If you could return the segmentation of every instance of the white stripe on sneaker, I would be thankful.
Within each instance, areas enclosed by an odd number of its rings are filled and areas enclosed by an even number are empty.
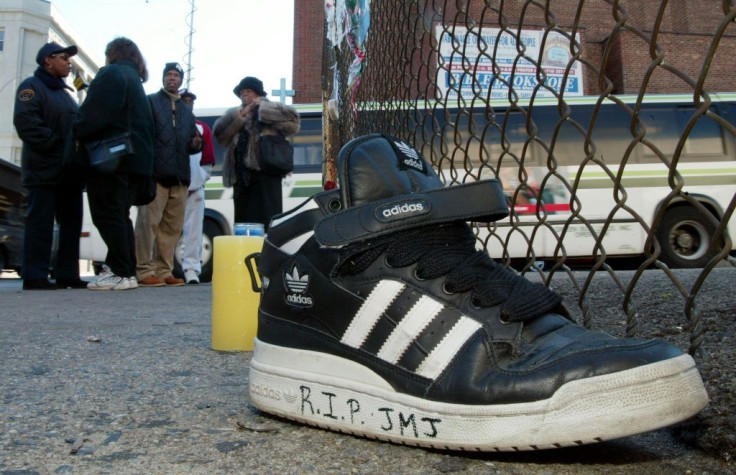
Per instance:
[[[377,356],[383,360],[396,365],[406,351],[417,339],[426,328],[445,308],[444,304],[425,295],[420,297],[399,322],[380,347]],[[390,306],[405,289],[405,284],[391,280],[382,280],[374,287],[349,325],[340,342],[355,348],[361,348],[378,322]],[[426,378],[437,379],[469,339],[483,326],[469,317],[461,315],[458,321],[442,338],[419,365],[415,373]]]
[[[455,326],[449,331],[438,345],[434,348],[423,362],[419,366],[416,371],[417,374],[432,379],[436,379],[453,359],[460,349],[481,327],[479,323],[463,315]]]
[[[422,296],[418,302],[413,306],[392,332],[382,346],[378,354],[379,358],[394,364],[399,360],[402,355],[411,344],[444,307],[444,305],[427,296]]]
[[[356,315],[350,323],[341,340],[342,343],[359,349],[377,322],[389,306],[401,292],[405,287],[403,283],[390,280],[383,280],[377,284],[366,299]]]

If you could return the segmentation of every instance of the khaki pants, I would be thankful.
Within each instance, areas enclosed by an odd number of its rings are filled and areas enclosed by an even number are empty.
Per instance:
[[[188,187],[184,185],[167,187],[157,184],[157,193],[155,199],[147,205],[138,207],[138,211],[135,227],[135,241],[137,265],[136,270],[137,279],[141,280],[151,275],[164,279],[173,276],[175,247],[181,235],[184,219]]]

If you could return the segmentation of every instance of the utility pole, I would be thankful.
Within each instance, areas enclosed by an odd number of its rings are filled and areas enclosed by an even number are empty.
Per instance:
[[[194,22],[194,14],[196,10],[195,0],[190,0],[191,8],[190,13],[188,16],[189,32],[187,44],[188,50],[187,54],[186,67],[186,88],[189,89],[192,76],[191,71],[192,71],[191,58],[193,50],[192,43],[193,39],[193,35],[195,31],[193,26]]]

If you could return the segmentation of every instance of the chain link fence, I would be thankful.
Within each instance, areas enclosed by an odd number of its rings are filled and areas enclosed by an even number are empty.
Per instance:
[[[448,186],[484,178],[500,179],[509,200],[511,216],[491,225],[474,224],[479,242],[495,258],[523,273],[537,272],[548,286],[555,275],[567,276],[574,286],[585,326],[594,325],[588,303],[590,286],[598,272],[609,274],[621,293],[627,336],[637,335],[639,316],[634,292],[649,268],[665,274],[680,296],[692,354],[702,346],[704,331],[696,297],[714,266],[734,265],[731,218],[736,204],[736,126],[736,95],[722,93],[736,88],[731,72],[736,7],[729,1],[666,1],[657,2],[587,1],[444,1],[392,0],[368,2],[351,0],[343,11],[328,13],[327,34],[323,56],[324,150],[324,180],[335,180],[335,161],[340,147],[356,136],[378,132],[393,135],[415,146],[430,161]],[[693,267],[700,270],[695,282],[682,283],[673,267]],[[331,22],[346,20],[346,34],[341,37]],[[630,270],[623,279],[617,269],[624,255]],[[582,261],[585,272],[573,272]]]

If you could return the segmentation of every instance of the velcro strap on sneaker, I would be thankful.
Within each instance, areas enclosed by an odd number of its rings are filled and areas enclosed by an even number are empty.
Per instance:
[[[492,222],[508,216],[509,211],[502,187],[496,179],[490,179],[461,185],[428,190],[424,192],[399,195],[343,210],[322,220],[315,228],[315,237],[322,246],[331,247],[339,247],[370,238],[427,225],[461,221]]]

